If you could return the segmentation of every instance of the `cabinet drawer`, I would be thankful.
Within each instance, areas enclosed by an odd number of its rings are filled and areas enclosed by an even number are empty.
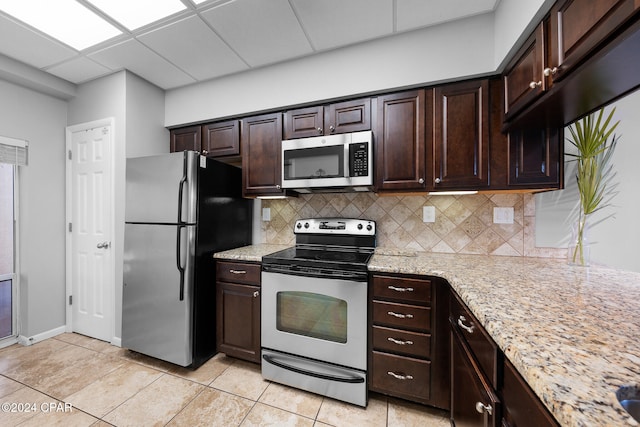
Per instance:
[[[376,350],[405,354],[411,356],[423,358],[430,358],[431,338],[430,334],[419,333],[377,326],[373,326],[373,348]]]
[[[427,280],[394,277],[378,276],[373,276],[373,295],[374,299],[380,299],[391,300],[416,304],[421,305],[428,305],[431,299],[431,282]]]
[[[387,354],[374,351],[372,358],[372,368],[371,385],[374,389],[397,395],[417,397],[420,400],[427,400],[430,396],[430,370],[431,362],[429,361],[414,359],[402,356]]]
[[[373,323],[379,325],[384,325],[426,332],[430,329],[431,323],[431,311],[430,307],[423,307],[412,305],[378,301],[373,301]]]
[[[261,269],[259,264],[253,264],[222,261],[217,261],[216,266],[216,276],[217,280],[221,281],[246,284],[260,284],[260,279]]]
[[[498,364],[498,347],[477,320],[470,312],[464,304],[456,296],[451,299],[451,316],[450,320],[454,328],[458,331],[462,338],[467,344],[484,373],[491,382],[493,387],[497,388]]]

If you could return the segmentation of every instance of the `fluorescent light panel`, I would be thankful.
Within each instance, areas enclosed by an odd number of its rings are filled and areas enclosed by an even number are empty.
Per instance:
[[[78,50],[81,50],[109,39],[120,34],[121,31],[79,3],[74,0],[0,0],[0,10]]]
[[[186,6],[179,0],[87,0],[92,4],[130,30],[134,30],[141,27],[186,9]]]

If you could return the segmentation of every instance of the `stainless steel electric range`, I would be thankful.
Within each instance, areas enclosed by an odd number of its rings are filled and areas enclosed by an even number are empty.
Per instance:
[[[375,249],[376,231],[375,221],[359,219],[331,218],[299,219],[294,226],[296,246],[262,257],[262,309],[261,313],[262,375],[266,379],[362,406],[367,405],[367,264]]]

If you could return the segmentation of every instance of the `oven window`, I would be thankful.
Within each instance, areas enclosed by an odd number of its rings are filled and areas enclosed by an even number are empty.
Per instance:
[[[344,177],[344,145],[333,145],[333,146],[308,148],[284,151],[284,179],[303,179]]]
[[[277,329],[281,331],[340,343],[347,343],[347,301],[316,293],[292,291],[277,292]]]

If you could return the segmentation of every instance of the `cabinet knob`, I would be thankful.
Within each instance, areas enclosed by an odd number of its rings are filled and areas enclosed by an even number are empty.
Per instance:
[[[336,129],[332,124],[330,127],[330,132],[333,133],[334,133]]]
[[[259,291],[254,291],[253,296],[255,298],[259,297],[260,294]]]
[[[542,86],[542,81],[534,82],[536,81],[531,81],[529,84],[529,86],[531,89],[535,89]]]
[[[319,127],[317,129],[318,134],[321,135],[323,134],[323,128]]]
[[[281,189],[281,185],[277,184],[276,187],[277,190],[280,190]]]
[[[425,182],[423,178],[421,178],[418,180],[419,184],[423,184]]]
[[[440,179],[442,178],[435,178],[435,181],[434,179],[435,184],[440,184],[442,180]]]
[[[559,71],[558,67],[548,68],[550,67],[548,67],[543,70],[543,72],[544,76],[548,76],[557,74],[558,70]]]
[[[492,415],[493,409],[491,406],[492,405],[485,405],[481,402],[477,402],[475,406],[476,411],[480,413],[484,413],[485,411],[488,415]]]
[[[207,150],[203,150],[202,153],[202,155],[206,155],[204,156],[208,155],[208,151]]]

